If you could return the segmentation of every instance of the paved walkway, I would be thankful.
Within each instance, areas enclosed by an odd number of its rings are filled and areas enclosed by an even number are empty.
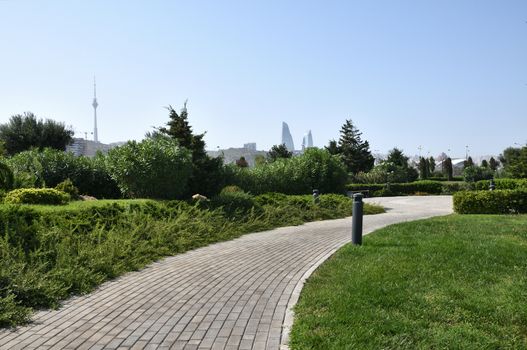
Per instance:
[[[304,280],[318,265],[337,249],[350,240],[351,218],[311,223],[296,227],[287,227],[264,232],[249,234],[232,241],[220,243],[161,260],[140,271],[129,273],[118,279],[104,284],[93,293],[68,300],[60,310],[37,312],[31,325],[14,330],[0,330],[0,349],[276,349],[287,342],[288,330],[292,320],[291,306],[295,304]],[[377,202],[388,208],[388,213],[364,217],[364,232],[369,232],[389,224],[450,213],[452,205],[450,196],[431,197],[401,197],[368,199],[369,202]]]

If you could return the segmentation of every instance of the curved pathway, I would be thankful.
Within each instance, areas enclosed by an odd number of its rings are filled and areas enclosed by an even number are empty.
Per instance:
[[[314,269],[337,249],[350,241],[351,218],[317,222],[295,227],[288,227],[246,235],[234,240],[220,243],[161,260],[140,271],[130,273],[104,284],[91,294],[70,299],[59,310],[41,311],[34,315],[32,324],[14,330],[0,330],[0,349],[278,349],[286,344],[292,319],[291,307],[295,304],[304,281]],[[429,197],[400,197],[367,199],[366,201],[382,204],[388,209],[386,214],[364,216],[364,234],[389,224],[452,213],[451,196]]]

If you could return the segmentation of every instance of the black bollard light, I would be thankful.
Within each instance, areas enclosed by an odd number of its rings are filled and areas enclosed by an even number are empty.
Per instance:
[[[363,195],[360,193],[358,193],[353,196],[352,231],[352,244],[357,245],[362,245],[362,240],[363,218]]]
[[[318,189],[313,189],[312,194],[313,192],[313,200],[315,204],[319,204],[320,200],[319,196],[319,192]]]

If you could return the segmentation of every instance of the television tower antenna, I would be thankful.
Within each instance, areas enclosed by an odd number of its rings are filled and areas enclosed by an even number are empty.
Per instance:
[[[99,142],[98,138],[97,119],[97,110],[98,104],[96,96],[96,78],[94,75],[94,96],[92,105],[94,109],[94,129],[93,133],[94,137],[94,142]]]

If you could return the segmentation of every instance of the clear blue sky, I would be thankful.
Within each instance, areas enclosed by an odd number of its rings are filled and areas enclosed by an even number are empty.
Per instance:
[[[99,109],[99,139],[105,143],[140,138],[148,131],[167,122],[167,112],[163,107],[170,104],[179,109],[185,99],[189,99],[190,122],[196,132],[206,132],[207,149],[241,147],[244,142],[256,142],[260,150],[280,142],[282,120],[289,124],[297,148],[304,133],[311,128],[316,146],[323,146],[331,139],[338,138],[340,127],[347,118],[352,118],[374,150],[385,152],[396,145],[409,154],[417,154],[419,144],[433,155],[449,149],[452,156],[463,156],[467,144],[472,155],[497,154],[510,144],[527,142],[527,0],[363,1],[142,1],[120,0],[104,1],[0,0],[0,122],[6,122],[11,115],[27,111],[72,125],[78,136],[92,129],[92,78],[97,74]]]

